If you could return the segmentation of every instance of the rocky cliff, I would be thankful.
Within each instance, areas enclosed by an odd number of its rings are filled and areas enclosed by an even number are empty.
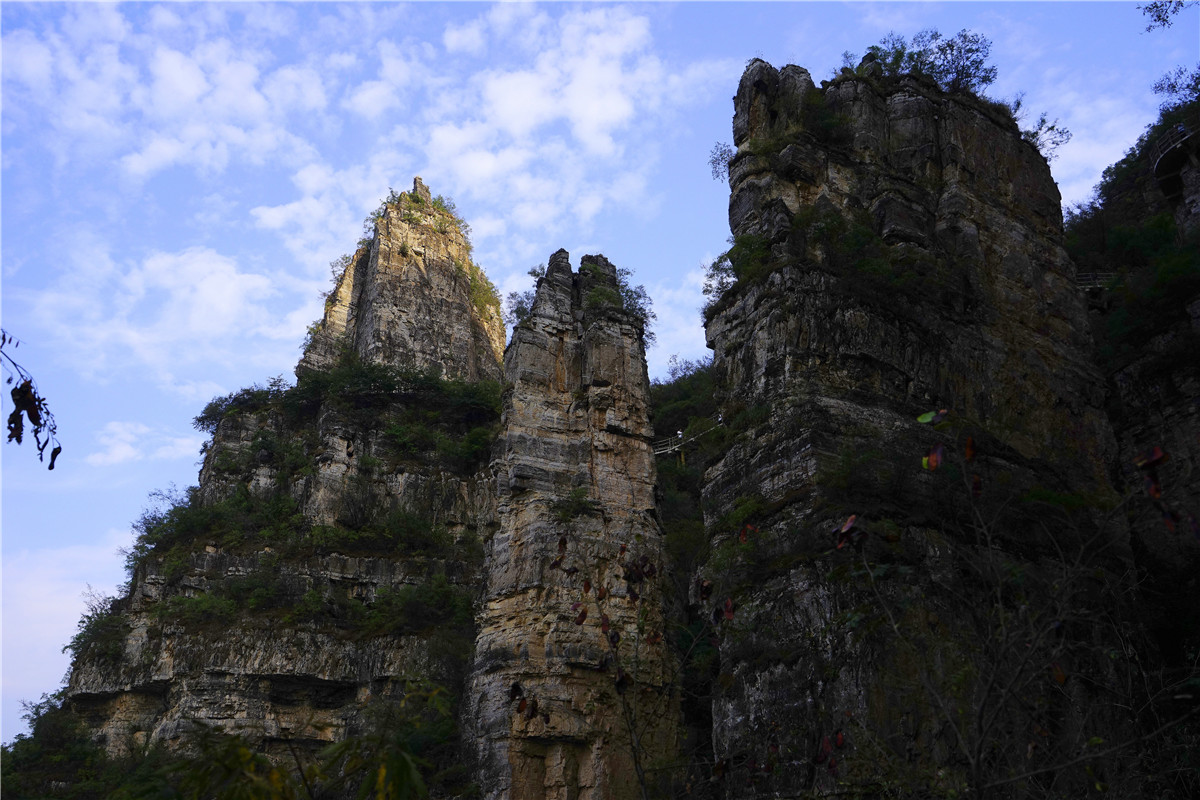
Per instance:
[[[210,433],[198,486],[143,517],[131,559],[131,582],[106,627],[106,644],[83,642],[69,679],[68,696],[112,755],[130,752],[156,741],[182,747],[197,723],[244,736],[270,754],[315,748],[367,730],[380,708],[399,705],[413,685],[437,684],[460,694],[473,645],[483,542],[495,528],[497,509],[490,454],[499,426],[503,336],[493,288],[473,262],[459,220],[416,179],[412,193],[393,196],[375,216],[374,232],[343,272],[297,368],[297,386],[256,386],[213,401],[196,423]]]
[[[669,762],[675,752],[678,709],[672,686],[675,673],[664,635],[661,539],[654,508],[655,467],[648,421],[648,386],[641,321],[612,301],[619,287],[615,268],[601,256],[585,256],[573,274],[565,250],[552,255],[529,316],[515,331],[504,360],[508,382],[502,434],[497,450],[498,529],[487,546],[487,579],[468,708],[479,750],[480,778],[486,797],[607,798],[636,796],[648,773]]]
[[[1107,667],[1094,652],[1042,636],[1042,626],[1080,615],[1084,583],[1118,606],[1131,587],[1120,578],[1129,565],[1128,535],[1114,519],[1073,509],[1111,507],[1114,436],[1105,414],[1103,377],[1091,362],[1086,310],[1061,243],[1060,198],[1045,161],[1000,108],[972,96],[951,96],[919,78],[844,78],[817,88],[803,68],[753,62],[746,68],[735,99],[735,155],[730,164],[732,250],[724,267],[725,290],[706,311],[706,329],[734,443],[705,477],[704,508],[712,549],[692,600],[737,609],[721,626],[720,673],[713,702],[714,757],[729,771],[728,796],[880,787],[894,780],[981,793],[990,780],[1042,767],[1075,745],[1079,729],[1108,730],[1113,723],[1093,687]],[[1075,634],[1093,641],[1117,634],[1085,623]],[[924,425],[917,417],[940,409],[948,412]],[[1046,683],[1058,663],[1064,681]]]
[[[583,256],[578,271],[557,251],[503,357],[496,305],[452,208],[421,185],[385,201],[314,326],[293,386],[256,386],[213,401],[196,422],[212,434],[197,487],[139,521],[129,591],[77,644],[67,699],[111,754],[133,752],[152,741],[183,749],[200,721],[278,757],[379,728],[395,733],[433,680],[452,698],[453,726],[425,752],[434,795],[533,798],[892,796],[1054,797],[1110,789],[1114,795],[1168,797],[1191,740],[1171,737],[1185,704],[1136,610],[1148,595],[1136,576],[1186,578],[1196,555],[1147,560],[1164,534],[1131,512],[1130,486],[1148,478],[1173,498],[1138,509],[1185,509],[1195,498],[1192,443],[1194,376],[1171,365],[1196,337],[1195,315],[1118,373],[1110,396],[1092,357],[1085,306],[1063,246],[1059,196],[1044,160],[1000,104],[943,90],[919,77],[845,76],[817,87],[803,68],[750,62],[734,99],[729,252],[713,266],[713,299],[704,311],[715,393],[681,439],[705,443],[707,470],[669,500],[702,507],[703,521],[671,528],[652,446],[643,316],[627,306],[620,274],[603,256]],[[688,449],[659,447],[662,474],[684,475]],[[1178,453],[1169,464],[1146,464],[1148,443]]]

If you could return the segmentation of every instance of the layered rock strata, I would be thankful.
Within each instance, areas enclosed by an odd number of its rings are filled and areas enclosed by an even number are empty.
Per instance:
[[[506,338],[498,306],[487,302],[482,283],[488,280],[471,259],[471,248],[460,222],[448,208],[436,204],[428,188],[416,177],[412,190],[382,204],[369,242],[356,251],[327,300],[324,318],[314,332],[299,369],[321,369],[333,365],[346,347],[368,361],[407,368],[432,369],[449,378],[472,380],[501,378],[500,364]]]
[[[106,620],[108,645],[89,644],[77,654],[66,694],[111,754],[122,754],[155,742],[184,747],[197,723],[244,736],[268,752],[284,754],[289,747],[314,748],[364,731],[372,712],[403,698],[407,685],[433,682],[460,693],[474,637],[471,607],[481,576],[480,542],[491,534],[496,517],[495,484],[488,461],[490,442],[497,432],[503,338],[495,304],[480,292],[481,275],[454,216],[436,205],[418,178],[412,191],[384,205],[371,240],[344,272],[299,366],[297,387],[255,387],[216,401],[198,487],[143,520],[129,590]]]
[[[648,383],[640,321],[615,302],[618,286],[615,268],[601,256],[585,256],[573,274],[565,250],[552,255],[529,316],[515,331],[504,360],[510,389],[505,402],[502,437],[496,451],[499,528],[488,544],[486,588],[467,710],[479,748],[479,781],[487,798],[632,798],[674,750],[677,712],[671,685],[675,674],[664,638],[663,599],[657,580],[661,569],[660,536],[654,509],[655,468],[648,421]]]
[[[774,68],[758,59],[747,67],[735,98],[730,206],[732,286],[706,311],[706,331],[724,393],[724,420],[737,434],[726,456],[705,475],[704,499],[713,552],[701,574],[708,606],[725,598],[737,613],[721,627],[721,673],[713,706],[715,758],[732,776],[725,786],[729,797],[871,785],[903,774],[952,787],[976,786],[987,763],[978,753],[1012,743],[955,738],[943,705],[950,696],[970,714],[968,698],[1001,669],[1034,683],[1012,665],[1025,657],[1019,645],[977,662],[989,642],[979,628],[996,622],[978,589],[1005,564],[1037,585],[1049,560],[1064,555],[1120,568],[1129,554],[1126,539],[1114,524],[1098,531],[1093,517],[1048,525],[1029,498],[1085,496],[1101,504],[1113,496],[1108,473],[1116,445],[1103,411],[1104,383],[1090,360],[1086,312],[1061,242],[1060,198],[1045,161],[1001,110],[974,97],[950,96],[921,79],[841,79],[818,89],[802,67]],[[939,429],[917,423],[918,414],[939,409],[951,412]],[[1064,718],[1082,710],[1069,702],[1045,714]]]

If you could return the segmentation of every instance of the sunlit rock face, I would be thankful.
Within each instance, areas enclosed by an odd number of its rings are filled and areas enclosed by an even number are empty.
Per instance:
[[[451,214],[435,205],[429,189],[416,177],[412,191],[400,194],[395,203],[385,203],[382,215],[375,221],[373,239],[353,254],[350,263],[327,300],[324,318],[314,334],[297,369],[326,368],[334,363],[346,347],[365,360],[405,368],[432,369],[449,378],[469,380],[500,379],[505,335],[498,308],[480,302],[480,275],[472,265],[469,241]]]
[[[279,387],[245,393],[212,422],[213,432],[185,520],[137,565],[126,595],[117,601],[119,641],[82,651],[69,676],[68,697],[111,754],[127,754],[155,742],[186,748],[197,723],[244,736],[266,752],[290,759],[291,746],[306,752],[366,731],[372,715],[402,699],[408,685],[435,683],[460,696],[474,638],[472,606],[479,593],[482,543],[495,529],[496,499],[489,444],[498,431],[499,415],[445,429],[441,441],[431,441],[431,419],[446,410],[430,378],[387,388],[361,382],[301,399]],[[486,381],[498,399],[504,332],[494,303],[487,303],[462,230],[417,178],[413,190],[384,205],[369,245],[362,247],[341,276],[296,371],[312,376],[356,365],[385,365],[469,383]],[[434,604],[434,620],[383,618],[380,603],[403,610]],[[486,436],[478,456],[454,456],[471,423]],[[445,598],[465,604],[465,619],[441,620]],[[404,431],[421,430],[424,440],[405,441]]]
[[[738,433],[724,459],[707,472],[703,492],[712,553],[700,576],[714,584],[709,605],[728,598],[738,611],[722,625],[721,672],[713,708],[715,758],[730,769],[729,797],[803,789],[833,791],[844,780],[863,786],[896,774],[900,763],[954,787],[970,781],[935,703],[951,672],[972,663],[981,635],[961,606],[977,591],[969,569],[993,570],[1000,551],[1022,570],[1087,545],[1088,557],[1120,572],[1128,556],[1127,536],[1094,517],[1050,524],[1029,499],[1078,493],[1109,501],[1115,442],[1103,409],[1104,385],[1091,360],[1086,311],[1061,241],[1060,197],[1045,161],[1003,110],[979,99],[951,96],[918,79],[841,79],[818,89],[802,67],[775,68],[757,59],[746,68],[735,99],[729,214],[740,278],[706,313],[707,336],[724,389],[724,419]],[[937,430],[915,418],[938,408],[951,412]],[[823,743],[839,729],[856,747],[829,751]],[[922,469],[923,459],[940,443],[940,469]],[[859,517],[849,534],[838,533],[852,513]]]
[[[487,545],[487,575],[467,711],[478,748],[480,785],[488,798],[617,798],[638,796],[638,778],[669,762],[675,750],[677,699],[670,687],[675,673],[664,637],[663,597],[657,582],[661,569],[661,538],[654,511],[655,468],[648,421],[648,383],[641,322],[612,302],[617,289],[616,270],[603,256],[584,256],[578,273],[573,272],[565,250],[552,255],[529,317],[516,328],[504,358],[510,392],[506,395],[502,436],[495,453],[499,529]]]

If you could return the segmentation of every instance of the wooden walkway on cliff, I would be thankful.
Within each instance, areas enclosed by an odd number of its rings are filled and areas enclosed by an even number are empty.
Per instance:
[[[1116,272],[1091,272],[1087,273],[1077,273],[1075,281],[1077,288],[1084,290],[1095,290],[1107,288],[1114,282],[1118,275]]]
[[[714,414],[709,418],[716,424],[712,427],[686,438],[679,432],[676,436],[659,439],[652,442],[652,451],[655,456],[664,455],[678,451],[686,444],[702,437],[724,425],[721,414]]]

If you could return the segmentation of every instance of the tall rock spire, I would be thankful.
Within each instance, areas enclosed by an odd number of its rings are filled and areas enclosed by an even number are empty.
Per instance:
[[[467,380],[500,379],[505,336],[497,295],[483,272],[473,262],[464,224],[440,197],[434,198],[418,176],[410,193],[392,194],[375,214],[372,237],[354,253],[327,300],[324,317],[314,332],[297,369],[322,369],[332,365],[346,348],[366,361],[419,370],[431,369],[447,377]]]
[[[503,433],[493,465],[498,475],[498,529],[488,546],[486,587],[468,703],[478,745],[480,783],[487,798],[632,798],[652,768],[670,759],[675,747],[677,701],[670,687],[675,673],[664,639],[663,596],[657,584],[662,565],[661,538],[654,511],[655,464],[650,444],[647,373],[640,320],[611,302],[618,287],[616,269],[602,256],[585,256],[574,274],[565,249],[552,255],[529,318],[516,328],[505,358],[507,379],[512,387],[505,404]]]

